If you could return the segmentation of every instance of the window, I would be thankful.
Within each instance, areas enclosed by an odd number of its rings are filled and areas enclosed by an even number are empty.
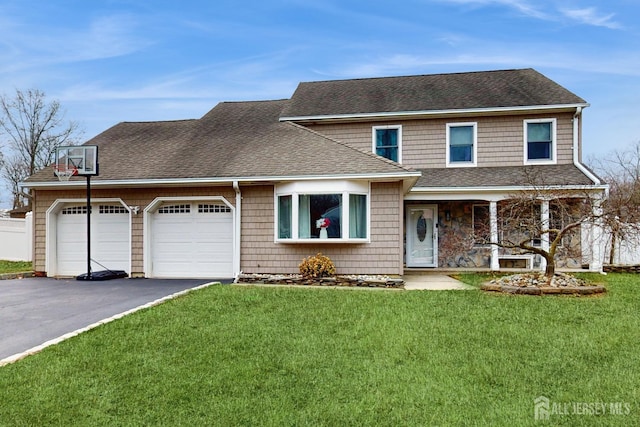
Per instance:
[[[231,212],[231,208],[229,206],[216,204],[198,204],[198,213],[229,213]]]
[[[488,204],[473,204],[473,220],[474,243],[478,245],[483,245],[491,242],[490,221],[490,210]]]
[[[102,214],[128,214],[129,212],[124,206],[118,205],[100,205],[99,208],[99,213]]]
[[[366,240],[368,236],[369,211],[368,204],[369,187],[367,183],[339,182],[322,183],[304,182],[280,185],[276,189],[276,241],[313,241],[317,242],[321,240],[338,241]]]
[[[402,161],[401,156],[402,127],[398,125],[392,126],[377,126],[373,127],[373,151],[377,154],[388,159],[399,163]]]
[[[157,210],[158,214],[173,214],[186,213],[190,213],[191,209],[191,205],[189,204],[178,204],[176,205],[166,205],[162,206]]]
[[[555,119],[542,119],[538,120],[525,120],[524,124],[525,146],[525,163],[555,163],[556,157],[556,145],[555,141],[556,129],[556,123]]]
[[[476,166],[477,127],[477,123],[457,123],[455,124],[447,124],[446,146],[447,150],[447,166]]]

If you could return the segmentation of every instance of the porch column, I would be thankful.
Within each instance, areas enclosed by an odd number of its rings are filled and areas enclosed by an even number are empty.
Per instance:
[[[549,200],[546,199],[541,202],[541,219],[542,230],[547,230],[547,232],[541,234],[541,248],[542,249],[548,252],[550,247],[549,234],[550,219],[549,208]],[[541,271],[546,271],[547,262],[545,258],[541,257],[540,267]]]
[[[592,210],[594,219],[590,229],[591,255],[589,266],[589,270],[592,272],[603,272],[603,266],[605,234],[602,218],[603,210],[601,206],[603,195],[593,197],[593,205]]]
[[[497,201],[490,201],[489,205],[490,221],[490,235],[491,243],[498,243],[499,239],[498,232],[497,205]],[[491,271],[497,271],[500,269],[499,260],[499,247],[495,244],[491,244]]]

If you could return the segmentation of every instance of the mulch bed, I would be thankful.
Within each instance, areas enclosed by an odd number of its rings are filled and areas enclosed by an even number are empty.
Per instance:
[[[537,295],[592,295],[606,292],[606,288],[602,285],[596,284],[591,284],[582,279],[577,278],[573,276],[561,273],[556,273],[553,277],[549,278],[540,273],[528,273],[506,276],[493,280],[482,285],[481,289],[487,291],[514,294]]]

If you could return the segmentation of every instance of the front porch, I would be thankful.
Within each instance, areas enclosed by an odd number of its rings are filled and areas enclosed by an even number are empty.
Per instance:
[[[543,256],[514,249],[507,249],[491,243],[501,241],[506,235],[504,221],[499,214],[500,201],[498,196],[489,197],[485,195],[483,199],[453,200],[405,201],[405,222],[404,226],[405,252],[405,271],[416,271],[420,270],[456,272],[466,271],[483,272],[497,271],[506,272],[527,272],[546,269],[546,261]],[[557,252],[556,263],[557,271],[585,271],[583,265],[588,263],[589,271],[601,271],[602,264],[596,255],[600,252],[596,239],[592,236],[592,229],[577,228],[565,237]],[[550,224],[557,219],[553,218],[549,200],[540,200],[539,211],[539,223]],[[548,252],[550,247],[549,235],[543,234],[531,240],[532,245]]]

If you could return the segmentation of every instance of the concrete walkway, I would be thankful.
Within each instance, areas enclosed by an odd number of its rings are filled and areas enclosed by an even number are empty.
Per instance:
[[[405,282],[405,290],[472,290],[477,288],[463,283],[442,273],[411,273],[403,276],[402,278]]]

